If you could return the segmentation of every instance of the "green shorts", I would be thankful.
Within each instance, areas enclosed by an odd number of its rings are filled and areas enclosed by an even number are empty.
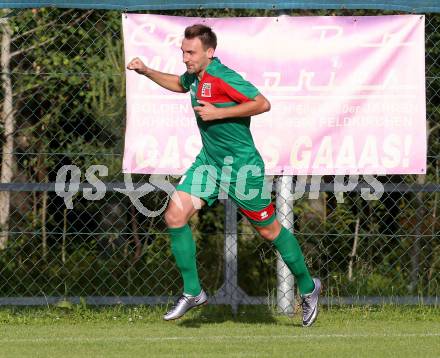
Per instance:
[[[176,188],[177,191],[182,191],[199,198],[205,201],[208,206],[212,206],[218,199],[222,199],[231,198],[237,205],[239,209],[254,226],[265,226],[270,224],[276,219],[275,210],[271,202],[270,189],[264,175],[247,178],[237,178],[237,180],[229,182],[224,182],[220,180],[221,169],[208,164],[202,152],[197,156],[195,161],[182,177]]]

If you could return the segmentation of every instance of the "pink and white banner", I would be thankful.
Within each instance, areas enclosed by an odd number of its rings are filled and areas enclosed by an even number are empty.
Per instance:
[[[270,100],[272,107],[270,112],[253,117],[251,127],[255,142],[266,164],[266,174],[319,174],[323,175],[344,174],[423,174],[426,170],[426,123],[424,45],[424,17],[417,15],[356,17],[294,17],[282,16],[275,18],[211,18],[207,19],[141,14],[123,14],[123,24],[126,64],[134,57],[140,57],[146,65],[161,71],[180,75],[185,72],[180,49],[184,28],[195,23],[204,23],[212,27],[218,38],[218,46],[215,54],[224,64],[238,72],[255,85]],[[127,121],[123,167],[124,172],[138,173],[181,174],[191,164],[202,146],[188,94],[176,94],[163,89],[145,77],[127,70]]]

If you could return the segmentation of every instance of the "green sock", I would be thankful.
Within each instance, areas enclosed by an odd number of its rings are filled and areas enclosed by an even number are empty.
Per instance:
[[[176,261],[177,266],[181,274],[184,285],[184,293],[196,296],[201,292],[201,288],[198,275],[196,263],[196,246],[192,237],[192,233],[190,228],[187,224],[179,228],[168,228],[168,231],[171,237],[171,248]]]
[[[283,226],[279,234],[273,242],[273,243],[279,252],[283,260],[297,280],[300,293],[302,295],[310,293],[314,290],[314,282],[306,266],[302,252],[298,242],[294,235]]]

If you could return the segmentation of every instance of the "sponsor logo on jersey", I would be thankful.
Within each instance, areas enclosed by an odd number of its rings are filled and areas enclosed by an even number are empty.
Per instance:
[[[260,213],[261,219],[265,219],[269,216],[268,215],[267,211],[263,211]]]
[[[211,87],[212,87],[211,83],[210,83],[204,82],[206,83],[203,83],[201,91],[201,96],[204,97],[211,97]]]

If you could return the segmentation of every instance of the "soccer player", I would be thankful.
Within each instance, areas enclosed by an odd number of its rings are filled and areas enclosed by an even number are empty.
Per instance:
[[[148,67],[138,58],[132,59],[127,68],[147,77],[162,87],[175,92],[190,92],[192,104],[201,136],[203,146],[192,165],[182,177],[172,196],[165,213],[165,219],[171,239],[171,248],[183,280],[183,293],[172,308],[165,314],[164,319],[169,320],[180,318],[190,309],[207,303],[208,298],[199,281],[196,262],[196,247],[188,221],[204,204],[211,206],[222,193],[227,193],[263,238],[271,241],[296,279],[302,299],[303,319],[303,326],[310,326],[316,319],[318,312],[318,300],[321,288],[320,279],[311,277],[304,260],[303,254],[296,238],[276,220],[275,211],[270,199],[270,195],[265,195],[264,163],[254,144],[250,129],[250,117],[270,110],[270,103],[253,85],[233,70],[222,64],[214,54],[218,40],[211,28],[201,24],[196,24],[185,29],[181,50],[187,71],[181,76],[159,72]]]

